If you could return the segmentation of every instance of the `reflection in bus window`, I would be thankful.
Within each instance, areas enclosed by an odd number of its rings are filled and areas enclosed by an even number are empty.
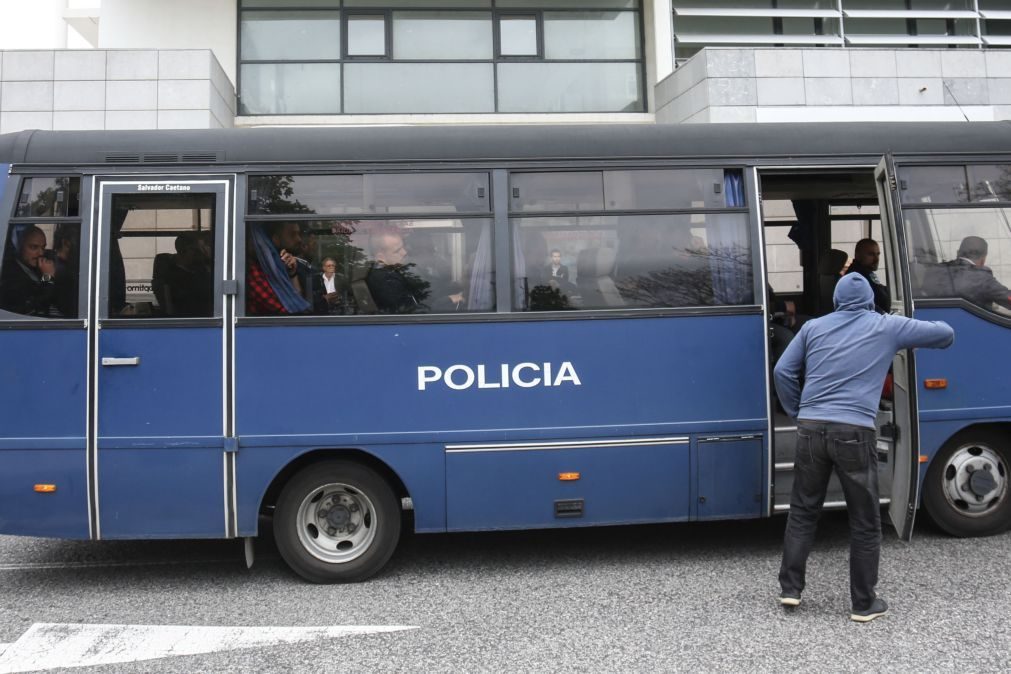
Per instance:
[[[514,299],[515,309],[534,311],[574,309],[599,309],[620,307],[653,308],[752,304],[753,298],[751,255],[746,216],[738,214],[653,215],[649,216],[614,216],[523,218],[514,220],[514,257],[518,281]],[[561,262],[570,270],[568,279],[555,278],[550,275],[552,250],[560,251]]]
[[[249,213],[256,214],[350,215],[368,213],[482,213],[490,211],[488,173],[411,173],[402,174],[328,175],[282,175],[250,176],[249,181]]]
[[[15,223],[10,226],[0,266],[0,308],[14,313],[32,316],[58,318],[78,318],[78,304],[80,240],[80,225],[76,223],[49,224],[45,223]]]
[[[215,257],[214,224],[214,194],[164,195],[123,195],[112,196],[108,258],[108,313],[110,317],[161,317],[184,318],[209,317],[214,316],[214,279]]]
[[[79,217],[80,186],[80,177],[34,177],[24,179],[16,208],[15,217]]]
[[[458,313],[494,311],[490,220],[484,219],[405,219],[401,220],[331,220],[248,223],[249,242],[247,253],[247,315],[284,315],[297,313],[323,315]],[[292,247],[296,258],[293,276],[282,270],[281,251]]]
[[[923,298],[962,298],[986,310],[1006,314],[1011,307],[1011,293],[1007,286],[1011,279],[1011,208],[909,209],[905,214],[909,243],[911,277],[915,296]]]

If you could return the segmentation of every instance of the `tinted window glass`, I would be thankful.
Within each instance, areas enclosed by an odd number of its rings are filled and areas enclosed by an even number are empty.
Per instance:
[[[317,12],[243,12],[240,28],[242,59],[249,60],[306,59],[339,59],[341,55],[340,46],[340,12]]]
[[[967,186],[966,170],[964,166],[943,166],[941,167],[910,167],[899,169],[899,175],[902,201],[908,203],[960,203],[969,201]]]
[[[514,220],[514,255],[517,283],[514,289],[514,309],[531,311],[581,309],[677,307],[750,304],[753,300],[752,270],[747,218],[742,214],[698,214],[654,216],[605,216],[570,218],[526,218]]]
[[[968,165],[969,182],[971,189],[971,200],[976,201],[1011,201],[1011,165]]]
[[[378,174],[365,176],[368,207],[370,211],[385,213],[409,212],[418,213],[489,212],[490,204],[488,186],[488,175],[483,173],[419,173],[415,174]]]
[[[492,27],[491,14],[486,12],[393,12],[393,46],[395,59],[429,59],[433,60],[456,59],[490,59],[492,55]]]
[[[505,15],[499,17],[499,52],[501,56],[534,56],[538,55],[537,34],[537,16]]]
[[[80,261],[80,227],[79,223],[41,224],[14,223],[9,226],[0,267],[0,309],[23,315],[54,318],[79,318],[78,297]]]
[[[492,64],[472,63],[349,63],[344,66],[345,86],[345,113],[473,113],[494,111],[494,80]]]
[[[249,177],[250,212],[266,214],[310,214],[403,213],[449,213],[490,211],[488,175],[484,173],[420,173],[416,174],[376,174],[364,175],[298,176],[282,175]]]
[[[19,217],[78,217],[79,211],[80,179],[75,177],[35,177],[23,179],[15,215]]]
[[[488,219],[399,220],[367,221],[346,219],[297,223],[248,223],[250,251],[247,273],[247,315],[315,314],[320,315],[452,313],[493,311],[491,223]],[[291,248],[298,259],[292,275],[284,273],[280,261],[281,251]]]
[[[347,17],[347,52],[349,56],[386,56],[386,20],[384,15],[352,15]]]
[[[511,188],[510,209],[515,212],[548,211],[584,211],[604,210],[602,173],[598,172],[558,172],[556,173],[515,173],[510,176]]]
[[[249,212],[257,214],[313,214],[330,215],[362,213],[364,209],[364,183],[361,175],[295,176],[289,175],[249,176]]]
[[[1001,208],[910,209],[905,215],[910,258],[910,269],[914,296],[924,298],[962,298],[988,311],[1011,315],[1011,291],[1007,287],[1011,282],[1011,229],[1008,225],[1011,209]]]
[[[639,57],[638,27],[637,14],[630,12],[544,12],[544,58],[549,59],[634,59]]]
[[[640,84],[640,63],[614,63],[598,62],[594,63],[503,63],[497,65],[499,106],[499,112],[641,112],[644,108]]]
[[[726,197],[728,191],[724,186],[724,173],[722,169],[694,170],[660,170],[604,171],[604,189],[607,208],[615,210],[652,209],[722,208],[729,206]]]
[[[185,195],[113,195],[108,224],[111,231],[108,252],[108,316],[117,318],[152,317],[192,318],[214,316],[215,242],[214,238],[215,196],[206,194]]]
[[[340,99],[341,72],[339,64],[321,63],[273,63],[269,64],[246,64],[241,66],[242,92],[239,103],[241,114],[317,114],[337,113],[341,112]]]

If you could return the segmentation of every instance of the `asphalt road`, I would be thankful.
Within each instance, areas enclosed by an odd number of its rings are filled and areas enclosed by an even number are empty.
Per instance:
[[[257,563],[246,571],[239,541],[79,542],[0,537],[0,644],[15,642],[35,623],[282,627],[404,625],[418,629],[378,634],[344,636],[107,665],[73,671],[131,672],[262,671],[771,671],[1007,671],[1011,666],[1011,587],[1008,581],[1011,534],[972,540],[951,539],[920,524],[913,544],[902,544],[886,533],[879,591],[893,607],[889,615],[865,626],[848,622],[847,533],[844,513],[831,513],[823,521],[802,606],[788,613],[775,603],[781,537],[785,520],[508,533],[407,536],[384,573],[357,586],[309,586],[285,569],[268,535],[257,541]]]

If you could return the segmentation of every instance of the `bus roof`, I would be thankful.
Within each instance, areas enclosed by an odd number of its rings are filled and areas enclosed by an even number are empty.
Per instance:
[[[438,126],[221,129],[209,130],[89,131],[28,131],[0,136],[0,162],[52,165],[213,163],[466,161],[492,160],[717,157],[729,158],[852,157],[880,156],[884,154],[1011,152],[1011,122],[735,124],[497,125]]]

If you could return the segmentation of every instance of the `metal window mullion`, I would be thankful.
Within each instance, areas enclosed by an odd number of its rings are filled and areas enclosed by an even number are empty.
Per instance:
[[[494,169],[491,173],[491,193],[493,213],[493,245],[496,313],[508,313],[512,311],[514,278],[512,241],[509,217],[509,172],[505,169]]]

